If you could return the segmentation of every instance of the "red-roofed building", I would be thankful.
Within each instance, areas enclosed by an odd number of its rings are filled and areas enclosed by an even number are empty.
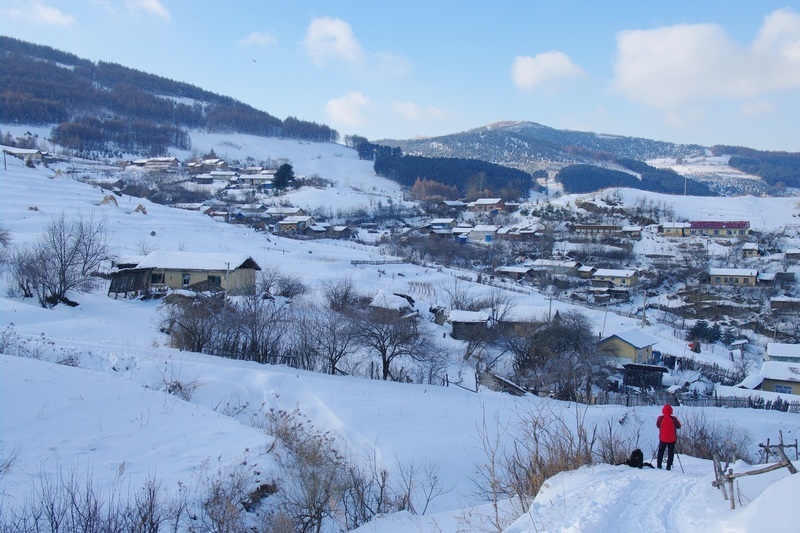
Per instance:
[[[739,238],[748,236],[750,231],[750,225],[749,221],[691,221],[688,230],[683,231],[690,236],[728,237]]]

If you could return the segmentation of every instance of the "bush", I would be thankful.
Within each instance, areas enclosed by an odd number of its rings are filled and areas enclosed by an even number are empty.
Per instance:
[[[677,444],[678,452],[704,459],[712,459],[716,456],[724,461],[740,459],[752,464],[755,460],[752,454],[752,436],[748,431],[736,425],[733,421],[719,422],[709,415],[707,410],[701,409],[695,409],[682,416],[682,426]]]

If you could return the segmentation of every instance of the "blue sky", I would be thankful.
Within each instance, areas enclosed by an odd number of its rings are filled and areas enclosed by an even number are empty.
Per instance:
[[[289,115],[330,125],[344,134],[361,134],[372,140],[448,134],[504,120],[529,120],[553,127],[635,136],[686,143],[741,145],[764,149],[800,151],[800,7],[797,2],[722,0],[660,2],[531,1],[471,2],[445,0],[388,2],[232,0],[228,2],[181,0],[0,0],[0,33],[66,51],[88,59],[114,62],[230,96],[283,119]]]

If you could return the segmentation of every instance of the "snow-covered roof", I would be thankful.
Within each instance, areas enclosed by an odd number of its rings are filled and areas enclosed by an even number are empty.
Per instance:
[[[119,256],[115,262],[116,265],[137,265],[146,257],[143,255],[123,255]]]
[[[481,198],[472,203],[475,205],[494,205],[503,201],[502,200],[501,198]]]
[[[766,353],[768,358],[774,358],[795,357],[800,358],[800,344],[780,343],[771,342],[767,344]]]
[[[708,273],[712,276],[749,276],[754,277],[758,275],[758,271],[755,269],[724,268],[723,268],[711,268]]]
[[[800,383],[800,364],[775,361],[765,361],[762,365],[760,372],[761,377],[765,379],[770,379]]]
[[[303,222],[307,222],[313,218],[311,216],[303,215],[291,215],[293,216],[288,216],[281,220],[278,224],[295,224]]]
[[[661,225],[665,229],[683,229],[688,228],[692,225],[691,224],[687,222],[666,222]]]
[[[550,259],[540,259],[542,258],[532,261],[532,266],[537,267],[544,267],[565,268],[569,269],[578,267],[580,264],[575,261],[556,260]]]
[[[757,243],[753,243],[747,242],[749,243],[744,243],[742,247],[743,250],[758,250],[758,245]]]
[[[637,270],[617,269],[608,269],[602,268],[595,271],[593,275],[595,277],[621,277],[628,278],[633,276],[637,274]]]
[[[406,298],[387,292],[383,290],[379,290],[369,305],[377,308],[395,310],[401,310],[410,308],[410,303]]]
[[[479,224],[472,228],[472,231],[479,232],[496,232],[499,228],[500,230],[500,226],[494,225]]]
[[[455,322],[468,323],[477,323],[489,321],[489,313],[484,311],[453,310],[449,312],[448,318],[451,323]]]
[[[531,270],[530,267],[520,266],[501,266],[496,269],[495,272],[504,273],[512,273],[525,274]]]
[[[166,252],[154,251],[149,254],[138,264],[136,268],[148,268],[178,270],[213,270],[218,271],[235,270],[247,264],[248,268],[261,269],[248,254],[234,253],[181,252],[177,251]]]
[[[616,337],[637,348],[644,348],[656,344],[658,341],[638,328],[634,328],[628,330],[622,331],[606,337],[603,341]]]
[[[451,218],[436,218],[430,221],[430,225],[434,225],[451,224],[455,222],[455,219]]]

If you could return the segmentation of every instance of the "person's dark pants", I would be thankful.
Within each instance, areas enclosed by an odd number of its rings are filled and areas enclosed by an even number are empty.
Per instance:
[[[675,448],[675,442],[668,443],[661,441],[659,443],[657,455],[657,467],[662,469],[662,464],[665,450],[666,448],[667,453],[667,457],[666,470],[671,470],[673,464]]]

